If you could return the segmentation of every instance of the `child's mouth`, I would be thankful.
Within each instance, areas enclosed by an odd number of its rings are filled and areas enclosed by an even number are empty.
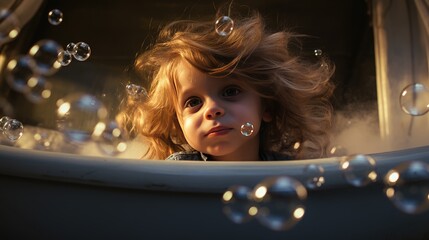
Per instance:
[[[219,126],[221,127],[217,127],[210,129],[206,135],[207,136],[219,136],[224,135],[228,133],[233,129],[231,128],[225,127]]]

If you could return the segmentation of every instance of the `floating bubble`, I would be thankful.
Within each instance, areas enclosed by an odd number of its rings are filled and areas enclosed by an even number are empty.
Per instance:
[[[291,228],[302,219],[305,213],[305,209],[303,202],[307,197],[307,190],[300,182],[292,178],[285,176],[278,177],[270,177],[264,180],[254,187],[251,195],[254,201],[258,203],[258,213],[257,217],[260,223],[273,230],[287,230]]]
[[[146,98],[148,93],[147,92],[145,88],[141,86],[134,84],[127,84],[126,87],[127,94],[131,97],[136,100],[139,99],[144,99]]]
[[[58,58],[57,60],[62,66],[66,66],[69,65],[72,61],[72,54],[67,51],[62,51],[58,54]]]
[[[57,111],[57,125],[59,130],[64,133],[65,139],[73,143],[81,143],[90,140],[95,128],[99,122],[104,122],[108,116],[107,110],[103,103],[93,96],[85,93],[75,93],[57,101],[58,110]]]
[[[58,71],[61,65],[58,59],[59,54],[64,50],[57,42],[48,39],[44,39],[37,42],[29,51],[29,55],[32,56],[35,61],[36,65],[35,65],[38,72],[43,75],[51,75]]]
[[[95,128],[93,135],[93,137],[97,140],[97,144],[101,151],[106,154],[112,156],[116,155],[123,152],[127,149],[127,143],[128,137],[125,131],[119,127],[119,124],[115,121],[110,121],[106,126],[103,122],[99,122]]]
[[[73,48],[74,53],[73,55],[76,60],[83,61],[87,60],[90,57],[91,53],[91,49],[90,47],[87,43],[83,42],[79,42],[75,44]]]
[[[1,121],[0,119],[0,122],[2,122],[2,129],[3,135],[7,137],[10,141],[16,141],[22,137],[24,129],[23,124],[19,121],[15,119],[3,119],[3,117]],[[3,123],[4,120],[4,125]]]
[[[356,154],[358,155],[353,155],[342,157],[340,164],[340,170],[342,171],[343,175],[347,181],[349,183],[354,186],[359,187],[365,186],[371,182],[375,182],[377,178],[377,175],[375,171],[375,166],[376,164],[374,159],[370,156],[361,154]]]
[[[216,20],[215,25],[215,30],[218,35],[223,36],[227,36],[231,34],[234,28],[234,21],[228,16],[222,16]]]
[[[314,164],[308,164],[304,169],[303,173],[306,177],[306,186],[311,189],[315,189],[320,187],[325,183],[324,174],[324,168],[321,166]]]
[[[337,146],[333,146],[330,150],[328,154],[332,157],[337,156],[337,157],[344,156],[348,155],[348,152],[346,148],[340,145],[335,145]]]
[[[26,98],[31,102],[37,104],[51,97],[52,84],[50,82],[46,81],[44,77],[38,76],[40,77],[34,77],[29,80],[27,84],[29,87],[29,91],[25,93]]]
[[[38,74],[35,71],[35,67],[36,63],[35,63],[34,59],[27,55],[25,55],[9,61],[6,67],[6,79],[10,87],[15,90],[19,92],[24,93],[29,91],[28,81],[33,78],[38,78]]]
[[[417,214],[425,211],[429,209],[429,165],[423,162],[415,161],[411,161],[402,163],[389,171],[384,178],[384,182],[386,186],[385,191],[386,195],[397,208],[406,213],[411,214]]]
[[[48,14],[48,20],[50,24],[55,25],[59,25],[63,20],[63,12],[58,9],[52,9]]]
[[[254,205],[250,198],[251,189],[245,186],[239,185],[235,185],[230,187],[224,192],[222,200],[224,204],[223,211],[226,216],[234,223],[242,223],[247,222],[253,218],[257,213],[257,209]]]
[[[76,49],[75,51],[74,47],[76,44],[72,42],[68,43],[70,44],[67,44],[66,49],[66,51],[70,53],[72,55],[74,55],[76,53]]]
[[[252,135],[254,130],[254,127],[252,123],[248,122],[244,124],[241,127],[241,133],[242,135],[247,137]]]
[[[314,54],[317,58],[318,57],[322,56],[323,52],[321,49],[316,49],[314,50]]]
[[[0,9],[0,47],[4,44],[16,38],[20,32],[20,24],[18,19],[13,13],[6,9]]]
[[[402,91],[400,97],[400,104],[403,111],[408,114],[414,116],[420,116],[426,114],[429,110],[429,92],[425,85],[418,83],[414,83],[416,84],[411,84],[405,87]]]

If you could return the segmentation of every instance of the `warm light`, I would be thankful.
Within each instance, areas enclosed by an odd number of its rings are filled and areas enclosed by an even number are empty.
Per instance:
[[[66,115],[69,111],[71,107],[70,103],[66,102],[62,103],[58,109],[58,115],[62,116]]]
[[[62,66],[60,62],[56,61],[53,63],[53,65],[54,69],[58,69]]]
[[[7,68],[8,70],[12,70],[16,67],[17,63],[17,62],[15,59],[8,62],[10,63],[7,64]]]
[[[27,81],[27,85],[32,88],[36,86],[37,86],[38,82],[39,82],[37,78],[36,77],[32,77]]]
[[[39,133],[35,133],[37,134],[33,134],[35,135],[33,136],[36,141],[40,141],[42,138],[40,134]]]
[[[94,128],[93,135],[98,137],[101,136],[101,135],[104,131],[106,127],[105,123],[101,122],[98,122]]]
[[[373,171],[368,174],[368,178],[373,181],[375,181],[377,177],[377,175],[375,171]]]
[[[405,90],[402,92],[402,96],[408,95],[407,94],[407,90]]]
[[[113,128],[112,135],[115,137],[119,137],[121,134],[121,130],[117,128],[115,128],[114,130]]]
[[[394,171],[390,173],[388,177],[388,182],[391,183],[396,183],[399,178],[399,173],[395,171]]]
[[[34,45],[29,51],[29,54],[33,56],[38,52],[39,48],[39,46],[38,45]]]
[[[264,186],[260,186],[262,187],[257,188],[254,195],[255,195],[255,197],[259,199],[263,198],[266,194],[267,192],[267,188]]]
[[[248,212],[250,216],[255,216],[258,212],[258,211],[257,207],[253,206],[249,208]]]
[[[8,35],[12,40],[13,38],[14,40],[15,36],[16,38],[19,32],[17,29],[14,29],[10,31]]]
[[[295,150],[299,148],[300,146],[300,142],[295,142],[294,146],[293,147]]]
[[[344,170],[348,168],[350,164],[348,161],[346,161],[341,164],[341,168]]]
[[[386,196],[389,198],[393,197],[395,193],[395,190],[393,188],[390,188],[386,189]]]
[[[41,94],[44,99],[46,99],[50,97],[51,95],[51,91],[47,89],[46,89],[44,90],[43,90]]]
[[[127,148],[127,144],[124,142],[122,142],[118,144],[117,149],[119,152],[124,152]]]
[[[296,211],[293,212],[293,216],[297,219],[301,219],[304,215],[305,211],[303,208],[300,207],[294,210]]]
[[[227,202],[231,200],[233,196],[233,195],[232,191],[226,191],[223,195],[223,200]]]

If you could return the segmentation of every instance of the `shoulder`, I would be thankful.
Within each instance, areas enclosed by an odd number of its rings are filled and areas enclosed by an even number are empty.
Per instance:
[[[292,160],[292,157],[288,155],[276,152],[268,151],[269,152],[264,152],[260,154],[261,156],[261,160],[264,161],[279,161],[288,160]]]
[[[203,158],[206,157],[201,153],[197,151],[184,151],[180,152],[177,152],[172,154],[164,160],[183,160],[203,161],[207,160]]]

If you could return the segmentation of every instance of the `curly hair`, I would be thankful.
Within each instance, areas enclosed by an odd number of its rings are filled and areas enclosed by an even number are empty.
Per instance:
[[[242,80],[261,97],[262,103],[274,120],[262,124],[260,149],[264,151],[274,151],[286,154],[297,159],[319,157],[325,156],[329,141],[329,131],[331,123],[332,107],[330,100],[334,87],[330,79],[334,71],[334,66],[324,58],[318,61],[309,61],[292,53],[289,46],[301,36],[289,31],[268,32],[261,16],[256,12],[247,17],[234,18],[234,28],[230,35],[220,36],[215,32],[214,25],[215,21],[195,21],[187,20],[175,21],[167,25],[160,31],[157,41],[147,50],[138,55],[135,62],[135,68],[149,83],[148,97],[143,101],[128,100],[124,110],[123,121],[129,126],[129,130],[146,138],[148,142],[148,150],[143,157],[153,159],[164,159],[172,153],[191,149],[185,139],[176,116],[177,93],[175,87],[175,83],[179,71],[178,66],[181,61],[186,61],[199,70],[213,77],[234,77]]]

